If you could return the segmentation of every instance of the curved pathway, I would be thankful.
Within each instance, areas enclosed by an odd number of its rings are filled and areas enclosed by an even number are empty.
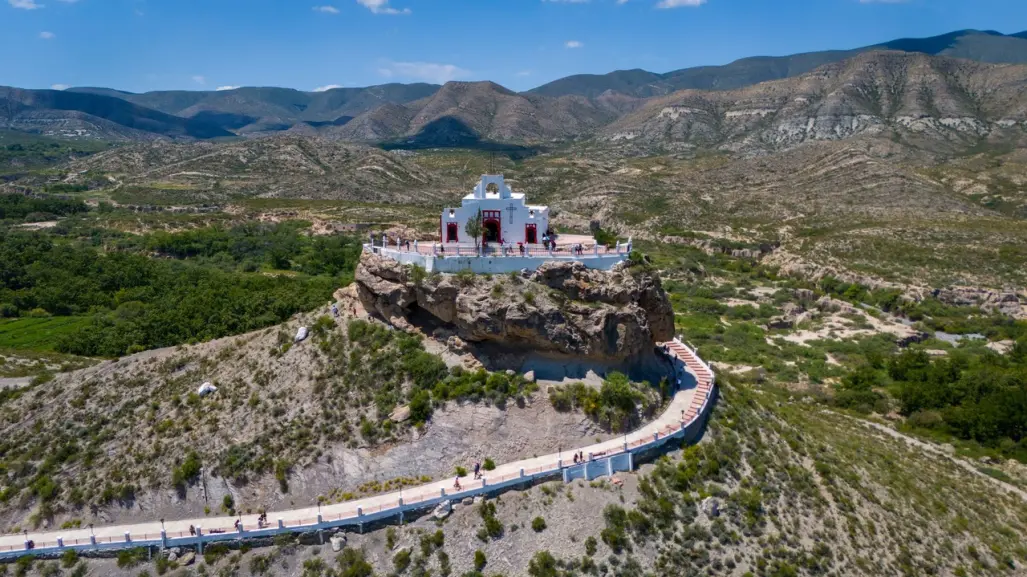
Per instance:
[[[26,540],[33,541],[35,554],[56,554],[65,548],[90,549],[113,549],[137,546],[180,546],[226,539],[264,537],[283,532],[302,532],[346,525],[358,525],[398,515],[405,511],[429,507],[448,499],[455,500],[524,483],[538,477],[547,477],[578,466],[571,459],[575,452],[582,452],[589,461],[607,460],[612,471],[612,460],[618,457],[651,449],[673,438],[681,438],[698,432],[711,405],[715,384],[715,375],[708,365],[679,340],[675,339],[661,345],[675,361],[675,377],[686,372],[694,377],[697,386],[676,392],[667,409],[653,421],[633,432],[611,440],[568,450],[564,459],[564,452],[526,459],[500,465],[478,481],[469,476],[460,478],[458,489],[450,478],[403,490],[336,504],[268,513],[269,526],[258,527],[258,516],[221,517],[98,527],[0,536],[0,559],[27,555]],[[199,527],[202,534],[200,538],[190,535],[189,526]],[[233,525],[241,518],[242,527]],[[624,459],[630,468],[631,460]]]

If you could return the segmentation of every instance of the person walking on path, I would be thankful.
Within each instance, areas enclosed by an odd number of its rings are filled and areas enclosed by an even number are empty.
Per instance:
[[[476,480],[480,478],[481,477],[480,470],[481,466],[480,462],[476,462],[474,466],[474,479]]]

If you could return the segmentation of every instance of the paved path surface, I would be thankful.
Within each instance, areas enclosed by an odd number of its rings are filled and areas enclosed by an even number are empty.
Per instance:
[[[530,473],[557,469],[561,458],[564,465],[573,464],[573,453],[582,452],[587,459],[590,453],[596,458],[607,457],[652,441],[655,434],[661,438],[678,430],[697,416],[711,392],[713,376],[709,369],[687,348],[674,340],[665,344],[670,352],[679,358],[696,378],[697,386],[676,393],[663,414],[636,431],[608,441],[543,456],[525,459],[501,465],[494,470],[484,472],[489,486],[520,476],[521,470]],[[320,506],[320,514],[325,522],[357,516],[359,506],[364,515],[398,507],[400,498],[405,506],[439,497],[443,489],[448,494],[482,487],[482,480],[474,480],[470,475],[459,479],[460,489],[455,488],[455,477],[399,491],[342,503]],[[90,528],[81,529],[0,536],[0,552],[23,548],[26,538],[34,541],[36,548],[53,546],[61,536],[65,546],[90,543]],[[98,526],[93,529],[98,543],[124,542],[126,531],[137,541],[160,538],[161,523],[156,521],[142,524]],[[168,539],[189,536],[189,526],[202,527],[204,535],[212,531],[230,533],[235,532],[234,524],[236,517],[206,517],[165,522]],[[286,527],[317,523],[318,507],[269,512],[266,516],[273,527],[280,518]],[[241,520],[245,530],[258,530],[257,515],[243,515]]]

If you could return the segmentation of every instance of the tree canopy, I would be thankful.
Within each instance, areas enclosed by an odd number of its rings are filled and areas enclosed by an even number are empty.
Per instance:
[[[360,252],[357,241],[340,237],[310,238],[289,227],[244,227],[227,230],[208,229],[172,234],[160,233],[139,238],[134,249],[106,253],[86,243],[66,241],[44,233],[0,232],[0,311],[7,317],[43,311],[48,315],[89,317],[83,329],[62,336],[55,346],[59,351],[82,355],[112,357],[145,349],[205,340],[243,332],[282,322],[297,312],[312,309],[326,302],[337,287],[350,281]],[[259,268],[298,271],[287,274],[257,272]],[[167,258],[151,258],[153,252]]]

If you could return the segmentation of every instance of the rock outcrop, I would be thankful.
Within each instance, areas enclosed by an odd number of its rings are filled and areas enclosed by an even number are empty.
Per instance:
[[[997,312],[1014,318],[1021,319],[1027,318],[1027,293],[1021,295],[1010,289],[998,291],[974,287],[962,287],[958,286],[935,290],[933,296],[944,303],[959,306],[978,306],[986,310]]]
[[[459,339],[473,343],[493,342],[517,349],[550,352],[611,362],[624,361],[650,350],[655,342],[669,340],[673,335],[673,310],[656,274],[622,264],[610,271],[591,270],[579,263],[552,262],[527,275],[467,276],[437,275],[415,278],[412,269],[390,259],[364,253],[356,271],[357,292],[365,307],[401,328],[408,328],[410,315],[419,309],[454,331]]]

